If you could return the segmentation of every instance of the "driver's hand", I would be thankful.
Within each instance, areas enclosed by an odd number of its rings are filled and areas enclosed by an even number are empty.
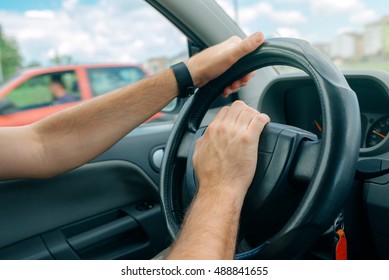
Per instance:
[[[223,42],[207,49],[189,59],[186,64],[190,72],[196,87],[201,87],[219,76],[227,70],[242,57],[252,52],[260,46],[264,41],[262,33],[257,32],[243,40],[240,37],[234,36]],[[237,91],[242,87],[246,85],[254,73],[252,73],[235,82],[224,90],[223,95],[227,96],[232,93]]]
[[[193,163],[196,174],[199,180],[199,192],[203,191],[224,197],[230,195],[242,202],[255,174],[257,160],[259,139],[264,126],[270,121],[269,117],[248,106],[241,101],[236,101],[229,107],[224,107],[217,115],[213,121],[208,127],[204,135],[197,141],[193,158]]]

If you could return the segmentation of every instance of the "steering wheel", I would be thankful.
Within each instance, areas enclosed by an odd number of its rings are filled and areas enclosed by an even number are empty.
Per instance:
[[[241,59],[226,72],[200,89],[186,102],[177,119],[166,146],[161,171],[160,195],[169,233],[176,239],[187,208],[197,191],[197,181],[192,164],[192,159],[195,141],[204,133],[206,127],[199,127],[210,106],[229,84],[254,70],[271,65],[284,65],[298,68],[306,72],[312,79],[319,95],[323,122],[323,131],[321,139],[309,132],[295,127],[270,122],[263,131],[258,148],[258,162],[254,179],[247,193],[241,215],[239,238],[245,238],[253,249],[237,255],[237,258],[282,259],[293,259],[301,257],[330,226],[341,210],[345,200],[350,191],[355,172],[359,152],[361,128],[358,102],[356,96],[341,73],[325,55],[311,47],[307,42],[297,39],[277,38],[268,40],[254,52]]]

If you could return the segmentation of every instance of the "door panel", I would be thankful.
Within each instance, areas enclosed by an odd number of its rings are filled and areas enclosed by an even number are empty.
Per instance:
[[[151,258],[170,243],[159,202],[158,186],[159,173],[151,164],[151,154],[156,148],[163,148],[170,133],[172,123],[160,123],[141,126],[125,137],[113,147],[91,162],[75,170],[48,180],[16,180],[0,182],[0,259],[138,259]]]
[[[23,240],[29,240],[24,245],[0,250],[0,258],[46,258],[51,257],[59,259],[95,258],[152,257],[158,249],[163,249],[167,240],[163,221],[158,203],[159,199],[156,186],[138,166],[124,161],[104,161],[106,162],[91,163],[73,171],[49,180],[25,180],[9,181],[0,183],[0,218],[1,222],[0,247]],[[143,226],[151,219],[157,228],[148,229]],[[42,247],[42,241],[49,250],[49,255],[37,250]],[[22,255],[14,254],[20,248]],[[41,237],[33,242],[30,238],[36,238]],[[27,257],[22,249],[26,250],[27,245]],[[114,246],[114,250],[106,250]],[[161,233],[156,237],[155,232]]]

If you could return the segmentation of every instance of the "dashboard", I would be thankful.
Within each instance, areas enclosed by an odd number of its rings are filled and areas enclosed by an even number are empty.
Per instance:
[[[278,122],[298,127],[314,133],[320,138],[324,128],[323,126],[321,108],[317,90],[311,78],[304,73],[291,74],[281,75],[268,85],[260,101],[259,109],[269,114],[273,122]],[[360,119],[362,131],[360,141],[361,149],[361,153],[370,156],[389,152],[389,73],[377,71],[361,73],[346,73],[345,76],[350,86],[355,92],[359,102],[360,112],[356,112],[359,116],[356,115],[356,122]]]
[[[371,178],[360,179],[356,177],[345,206],[348,209],[346,223],[349,228],[348,237],[355,258],[361,258],[366,259],[366,254],[372,258],[389,259],[389,224],[388,220],[389,214],[389,173]],[[361,132],[359,162],[367,163],[368,169],[381,170],[389,170],[389,73],[379,71],[345,72],[344,74],[349,84],[356,94],[360,108],[359,112],[355,112],[355,121],[361,121]],[[325,129],[322,120],[322,113],[317,89],[309,76],[302,72],[300,73],[279,75],[267,84],[260,98],[258,106],[259,110],[266,113],[271,117],[271,121],[294,126],[307,130],[315,134],[320,138]],[[354,248],[361,248],[361,244],[371,244],[357,252]],[[358,231],[358,235],[349,235]]]

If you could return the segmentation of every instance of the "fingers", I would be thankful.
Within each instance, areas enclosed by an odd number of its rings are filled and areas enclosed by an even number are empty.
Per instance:
[[[218,123],[222,122],[225,118],[227,114],[229,111],[230,107],[226,106],[227,107],[223,107],[218,113],[212,122],[213,123],[215,124]]]
[[[268,115],[261,113],[258,112],[251,120],[247,128],[247,132],[252,136],[254,140],[259,141],[259,136],[262,132],[266,124],[270,122],[270,119]]]
[[[271,119],[265,114],[259,112],[255,109],[250,107],[241,101],[235,101],[229,110],[225,112],[224,118],[223,120],[231,125],[234,125],[240,128],[240,130],[246,130],[250,134],[258,135],[262,132],[263,128]]]
[[[223,92],[222,95],[225,99],[227,97],[234,92],[232,90],[231,87],[226,87]]]
[[[240,101],[235,101],[232,105],[224,119],[224,121],[230,125],[234,125],[237,121],[239,116],[245,109],[249,108],[244,102]]]
[[[248,110],[248,112],[256,111],[245,104],[244,102],[240,101],[235,101],[230,108],[227,106],[222,108],[208,127],[212,127],[213,128],[217,127],[221,125],[226,127],[230,127],[236,124],[240,116],[243,111]],[[249,122],[249,120],[247,120],[247,126]],[[209,131],[210,129],[206,130]]]
[[[231,94],[237,92],[243,87],[247,85],[247,84],[250,80],[252,78],[255,76],[256,72],[255,71],[246,75],[239,80],[236,81],[231,85],[225,88],[222,95],[226,98],[227,97]]]
[[[246,131],[249,125],[254,117],[259,114],[259,112],[252,108],[248,106],[246,108],[242,110],[239,116],[236,121],[236,125],[239,129],[239,131],[244,132]]]
[[[234,49],[234,54],[236,59],[238,60],[244,56],[252,52],[256,49],[263,43],[264,39],[263,35],[261,32],[257,32],[242,40],[239,44],[238,43]]]
[[[242,86],[245,86],[250,80],[252,78],[256,75],[256,71],[254,71],[246,75],[242,78],[240,79]]]
[[[231,107],[226,106],[221,109],[212,122],[209,126],[213,128],[220,126],[223,122],[225,125],[223,126],[235,126],[239,127],[239,131],[245,130],[251,136],[259,138],[258,136],[262,131],[264,127],[271,119],[265,114],[261,113],[245,104],[244,102],[240,101],[235,101]],[[208,129],[206,133],[207,135],[210,129]]]

